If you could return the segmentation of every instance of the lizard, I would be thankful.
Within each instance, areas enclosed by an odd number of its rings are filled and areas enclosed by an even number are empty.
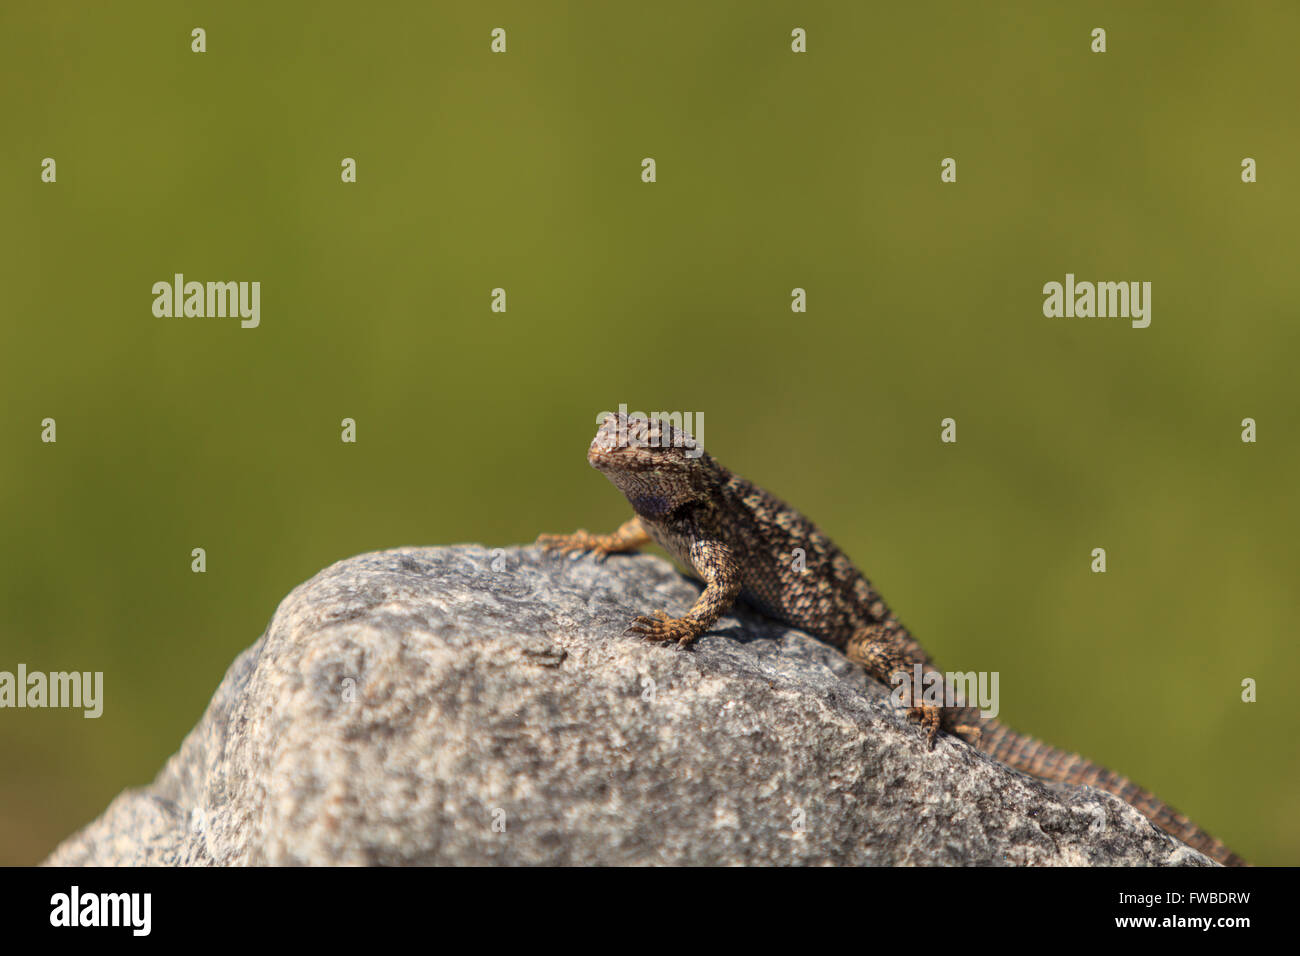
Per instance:
[[[1084,758],[1014,730],[968,706],[941,706],[906,691],[917,665],[923,674],[940,673],[927,653],[847,556],[809,519],[777,497],[720,465],[688,432],[660,418],[609,414],[603,417],[588,452],[588,462],[609,479],[631,504],[635,516],[612,533],[542,534],[536,542],[544,551],[561,554],[592,554],[598,560],[655,542],[703,581],[703,591],[684,617],[671,617],[661,610],[633,619],[625,633],[656,641],[689,645],[740,600],[779,622],[806,632],[836,648],[886,686],[898,687],[908,720],[922,725],[930,749],[941,731],[957,736],[1000,762],[1044,780],[1098,787],[1129,803],[1163,831],[1225,865],[1246,865],[1244,860],[1176,810],[1126,778]]]

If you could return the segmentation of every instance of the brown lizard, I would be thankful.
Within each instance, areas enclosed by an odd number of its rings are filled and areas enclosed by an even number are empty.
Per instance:
[[[686,432],[660,419],[607,415],[588,451],[588,460],[626,496],[636,515],[611,534],[542,535],[537,542],[547,550],[605,555],[635,550],[653,540],[702,579],[705,589],[685,617],[673,618],[661,611],[634,619],[627,629],[648,639],[686,644],[705,632],[740,598],[768,616],[828,642],[889,687],[903,683],[908,716],[923,725],[931,748],[940,730],[955,734],[1001,762],[1045,780],[1099,787],[1128,802],[1164,831],[1223,864],[1243,865],[1243,860],[1184,816],[1127,779],[1081,757],[1015,731],[967,706],[938,706],[905,692],[917,664],[926,672],[939,672],[929,657],[852,562],[806,516],[719,464]]]

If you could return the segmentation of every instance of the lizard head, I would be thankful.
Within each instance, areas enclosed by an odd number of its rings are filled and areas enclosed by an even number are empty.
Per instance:
[[[639,515],[652,518],[665,516],[686,505],[708,500],[708,476],[712,462],[694,437],[685,431],[659,419],[609,414],[604,417],[588,452],[588,462],[604,474],[625,496]]]

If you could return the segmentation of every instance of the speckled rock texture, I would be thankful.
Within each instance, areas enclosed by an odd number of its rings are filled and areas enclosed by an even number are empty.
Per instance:
[[[688,649],[651,644],[621,633],[633,616],[658,609],[682,614],[700,587],[653,556],[614,556],[603,563],[544,555],[536,549],[404,548],[357,556],[323,570],[284,599],[263,636],[235,660],[201,720],[150,786],[121,793],[100,817],[58,846],[47,865],[479,864],[1211,865],[1208,859],[1158,831],[1135,810],[1100,790],[1039,784],[944,734],[929,752],[922,733],[891,706],[885,689],[817,640],[739,608]]]

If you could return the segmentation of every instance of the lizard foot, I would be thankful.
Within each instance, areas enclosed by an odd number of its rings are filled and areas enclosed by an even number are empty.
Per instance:
[[[672,618],[662,611],[656,611],[653,616],[640,616],[634,619],[625,630],[624,635],[636,634],[653,641],[676,641],[680,645],[688,644],[696,636],[696,630],[690,621],[684,618]]]
[[[582,528],[571,534],[543,534],[538,537],[535,543],[545,552],[563,555],[578,555],[592,553],[596,561],[601,562],[612,552],[607,546],[608,535],[593,535]]]
[[[919,722],[926,731],[928,749],[933,750],[937,736],[942,727],[943,708],[930,704],[923,704],[919,706],[908,707],[906,712],[909,719]]]
[[[972,745],[977,745],[985,729],[977,722],[971,723],[967,720],[969,709],[958,707],[946,707],[923,703],[919,705],[907,706],[906,713],[908,719],[921,724],[927,735],[928,749],[933,749],[939,732],[943,730],[961,738]]]

